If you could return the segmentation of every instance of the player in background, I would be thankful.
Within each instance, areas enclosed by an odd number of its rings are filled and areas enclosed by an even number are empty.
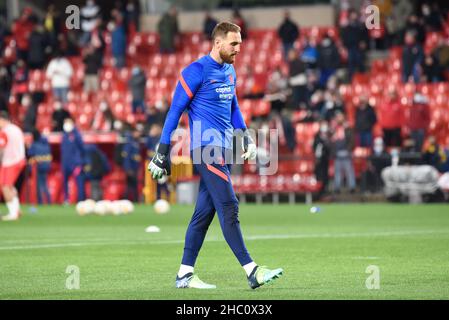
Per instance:
[[[239,52],[242,41],[239,26],[229,22],[221,22],[215,28],[212,34],[213,48],[210,53],[187,66],[182,72],[173,97],[172,103],[166,118],[158,149],[148,167],[154,179],[158,179],[165,175],[170,175],[170,161],[169,156],[171,135],[176,128],[184,110],[188,110],[189,117],[191,154],[195,168],[201,176],[199,194],[194,212],[186,233],[183,259],[176,280],[176,288],[188,288],[213,289],[217,286],[202,282],[194,272],[194,266],[209,226],[216,212],[226,241],[246,273],[249,285],[254,289],[279,277],[283,273],[282,269],[271,270],[257,265],[249,255],[243,239],[238,218],[238,202],[231,182],[229,162],[224,162],[232,152],[232,134],[235,128],[244,131],[243,143],[244,159],[256,159],[256,145],[249,134],[238,105],[236,94],[236,76],[233,64],[236,56]],[[209,159],[202,155],[209,155]]]
[[[14,185],[18,177],[26,164],[25,151],[24,136],[22,130],[17,126],[10,122],[8,113],[2,110],[0,113],[0,167],[0,184],[5,202],[9,211],[8,215],[2,217],[2,221],[11,221],[18,220],[20,216],[20,205],[17,191]]]

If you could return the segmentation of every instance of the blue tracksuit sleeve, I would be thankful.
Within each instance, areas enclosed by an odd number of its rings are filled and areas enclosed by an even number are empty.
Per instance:
[[[239,107],[236,95],[234,95],[231,108],[231,122],[234,129],[241,129],[245,130],[247,128],[245,123],[241,112]]]
[[[195,61],[182,71],[174,93],[171,106],[167,115],[161,137],[160,143],[163,144],[169,145],[172,132],[176,129],[180,118],[185,109],[189,106],[190,102],[202,83],[203,79],[203,65]]]

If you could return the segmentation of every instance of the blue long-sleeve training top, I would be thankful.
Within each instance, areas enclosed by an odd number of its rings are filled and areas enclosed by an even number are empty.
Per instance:
[[[206,55],[186,67],[181,73],[173,98],[171,106],[167,115],[161,137],[161,143],[169,145],[171,136],[176,127],[183,112],[188,110],[190,131],[190,146],[192,150],[201,146],[209,145],[227,148],[232,148],[232,137],[234,129],[246,130],[246,126],[239,108],[236,95],[236,74],[233,65],[224,63],[219,65],[210,55]]]

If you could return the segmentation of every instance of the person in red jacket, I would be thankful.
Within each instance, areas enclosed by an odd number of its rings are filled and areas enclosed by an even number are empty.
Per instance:
[[[18,59],[23,59],[21,60],[27,61],[29,48],[29,38],[32,31],[33,31],[34,25],[33,18],[34,20],[32,9],[27,6],[23,11],[20,17],[13,23],[12,30],[13,35],[16,42],[17,54]]]
[[[415,152],[422,152],[423,143],[429,126],[430,120],[430,112],[427,97],[417,93],[414,95],[413,104],[408,113],[407,121],[406,125],[410,130],[410,138],[414,141],[415,145]]]
[[[393,88],[389,90],[387,99],[379,104],[378,109],[378,115],[379,123],[383,131],[384,145],[388,147],[400,147],[402,143],[401,132],[401,128],[404,123],[404,111],[397,93],[396,89]]]

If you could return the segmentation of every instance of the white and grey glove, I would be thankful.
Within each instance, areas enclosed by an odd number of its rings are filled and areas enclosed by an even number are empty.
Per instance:
[[[242,145],[244,153],[243,152],[242,158],[245,160],[253,160],[256,158],[257,154],[257,149],[256,145],[254,141],[250,135],[248,130],[245,130],[244,135],[242,141]]]
[[[151,173],[153,179],[161,179],[164,175],[169,176],[171,173],[171,167],[170,160],[168,155],[169,147],[168,145],[160,144],[157,149],[158,150],[152,159],[147,168]]]

